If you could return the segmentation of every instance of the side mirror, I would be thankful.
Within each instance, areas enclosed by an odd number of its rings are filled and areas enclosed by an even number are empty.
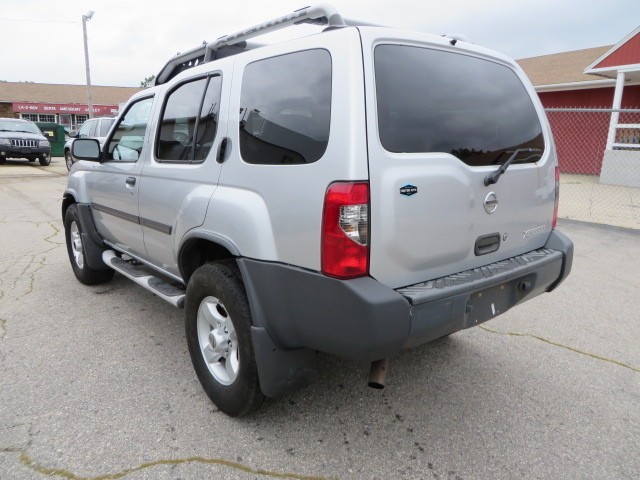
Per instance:
[[[101,154],[99,141],[95,139],[89,139],[84,138],[80,139],[75,139],[72,144],[72,156],[80,160],[85,160],[98,162],[101,161]]]

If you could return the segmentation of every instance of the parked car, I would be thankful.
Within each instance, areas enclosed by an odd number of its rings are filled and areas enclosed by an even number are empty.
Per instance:
[[[0,164],[4,164],[7,158],[12,158],[17,159],[24,158],[32,162],[39,161],[40,165],[45,166],[49,165],[51,161],[50,155],[51,147],[49,142],[34,122],[15,118],[0,118]]]
[[[369,384],[383,388],[388,358],[400,351],[485,322],[542,293],[554,290],[570,273],[574,244],[556,229],[559,171],[550,128],[534,89],[518,65],[505,56],[455,38],[369,26],[348,26],[331,6],[311,6],[173,57],[156,77],[156,85],[132,96],[103,144],[94,139],[76,139],[72,155],[83,160],[70,173],[61,209],[71,268],[79,281],[88,285],[109,281],[115,270],[185,312],[187,346],[197,375],[208,396],[226,414],[238,416],[257,409],[264,396],[275,396],[301,388],[315,379],[317,351],[371,363]],[[269,31],[304,22],[327,25],[322,33],[267,46],[252,46],[243,40]]]
[[[72,143],[75,138],[96,138],[100,143],[102,145],[109,131],[115,120],[115,117],[98,117],[100,118],[87,119],[82,125],[78,131],[74,133],[70,133],[71,138],[67,140],[64,146],[65,163],[69,171],[73,165],[77,160],[72,155]]]

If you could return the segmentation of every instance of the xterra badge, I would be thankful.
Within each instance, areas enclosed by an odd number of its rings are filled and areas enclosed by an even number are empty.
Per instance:
[[[415,194],[417,194],[418,190],[419,189],[415,186],[408,184],[400,188],[400,194],[409,197]]]
[[[523,231],[523,238],[528,238],[543,232],[547,229],[545,225],[541,225],[534,228],[533,228]]]

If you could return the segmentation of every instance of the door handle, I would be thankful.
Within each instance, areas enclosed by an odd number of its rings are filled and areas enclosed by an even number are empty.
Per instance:
[[[134,187],[136,183],[136,178],[134,177],[128,177],[125,182],[127,186],[132,187]]]
[[[226,137],[221,140],[218,150],[216,159],[217,163],[221,164],[225,161],[225,157],[227,150],[229,141],[227,137]]]

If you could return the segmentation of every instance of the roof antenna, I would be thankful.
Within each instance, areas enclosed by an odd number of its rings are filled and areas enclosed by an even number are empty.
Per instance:
[[[453,46],[455,46],[459,40],[460,41],[470,43],[469,39],[464,35],[462,34],[455,33],[453,34],[449,34],[441,35],[451,40],[448,42]]]

